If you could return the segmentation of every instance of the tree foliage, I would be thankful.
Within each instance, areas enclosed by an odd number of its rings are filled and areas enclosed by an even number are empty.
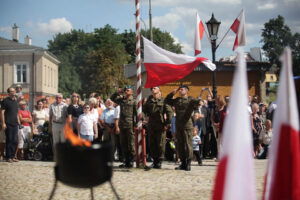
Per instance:
[[[86,33],[82,30],[72,30],[71,32],[62,34],[60,33],[56,35],[53,39],[48,42],[48,50],[58,57],[60,61],[59,70],[59,92],[63,93],[65,96],[69,96],[72,92],[77,92],[84,96],[88,96],[92,92],[97,92],[104,96],[110,95],[117,87],[121,87],[129,82],[124,75],[124,65],[128,63],[135,63],[135,32],[126,30],[122,33],[118,33],[118,29],[113,28],[109,25],[105,25],[104,27],[94,29],[94,32],[90,33]],[[157,28],[153,28],[154,43],[166,49],[176,53],[182,53],[181,46],[180,44],[176,44],[174,39],[168,32],[164,32]],[[149,31],[142,30],[141,35],[149,35]]]
[[[292,50],[293,58],[293,64],[294,74],[300,74],[300,65],[299,67],[300,61],[300,37],[299,33],[297,33],[293,35],[290,28],[286,25],[283,17],[279,15],[276,19],[270,19],[269,22],[265,23],[264,25],[264,29],[262,29],[262,38],[261,42],[263,42],[263,50],[265,50],[269,59],[271,63],[276,64],[279,68],[281,65],[281,63],[279,59],[281,54],[282,54],[283,50],[286,46],[290,46]]]

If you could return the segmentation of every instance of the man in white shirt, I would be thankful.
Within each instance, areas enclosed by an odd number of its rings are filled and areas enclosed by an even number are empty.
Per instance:
[[[49,110],[49,124],[50,132],[52,133],[53,141],[53,146],[54,148],[56,144],[61,142],[65,142],[64,132],[63,132],[66,119],[67,115],[67,104],[66,104],[61,100],[63,100],[63,96],[62,94],[58,94],[57,96],[56,94],[56,102],[50,105]]]
[[[120,131],[119,127],[118,123],[119,125],[120,110],[120,106],[116,104],[114,105],[115,107],[114,117],[115,123],[115,147],[117,151],[118,160],[121,162],[123,162],[123,156],[121,147],[120,138]]]
[[[114,117],[115,109],[113,105],[114,103],[109,99],[107,99],[105,103],[106,109],[104,109],[101,115],[100,120],[101,123],[104,128],[103,137],[103,141],[111,141],[114,146],[114,138],[115,126],[115,122]]]

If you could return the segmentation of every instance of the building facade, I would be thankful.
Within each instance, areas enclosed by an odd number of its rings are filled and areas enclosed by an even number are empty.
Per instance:
[[[31,44],[31,39],[27,36],[25,39],[25,43],[20,43],[18,40],[18,34],[15,33],[12,40],[5,39],[0,37],[0,95],[5,96],[7,95],[7,88],[12,87],[16,87],[17,85],[21,85],[23,94],[29,103],[29,107],[32,109],[38,99],[42,98],[44,96],[55,96],[58,92],[58,70],[59,60],[52,54],[44,48],[33,46]]]

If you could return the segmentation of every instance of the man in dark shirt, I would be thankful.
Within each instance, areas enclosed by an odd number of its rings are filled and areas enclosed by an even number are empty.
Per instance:
[[[9,92],[9,97],[5,98],[2,102],[1,109],[2,129],[5,130],[6,138],[6,157],[8,162],[17,162],[18,160],[14,158],[15,153],[18,140],[18,126],[19,122],[18,117],[18,106],[15,89],[11,87],[7,89],[8,94]]]

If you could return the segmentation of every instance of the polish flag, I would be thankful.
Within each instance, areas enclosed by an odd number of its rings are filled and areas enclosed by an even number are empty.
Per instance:
[[[236,34],[236,37],[233,48],[233,52],[238,46],[245,46],[246,44],[245,24],[244,10],[242,9],[241,13],[231,26],[231,30]]]
[[[299,122],[295,87],[292,72],[292,60],[290,48],[285,48],[283,55],[281,56],[282,66],[280,76],[280,82],[276,101],[278,106],[274,114],[273,127],[273,136],[269,152],[269,156],[263,200],[270,200],[300,200],[300,156],[299,133]]]
[[[216,175],[212,198],[214,200],[256,200],[255,179],[253,157],[253,147],[250,120],[250,115],[248,109],[248,85],[245,60],[243,51],[241,49],[238,53],[238,64],[234,76],[232,92],[228,109],[228,113],[226,116],[221,141],[221,150],[219,158],[219,162]]]
[[[144,45],[144,63],[147,73],[147,79],[146,83],[144,87],[147,88],[158,86],[181,79],[192,72],[200,63],[202,63],[211,70],[215,70],[216,66],[211,61],[206,58],[202,57],[194,57],[181,54],[176,54],[163,49],[159,47],[147,39],[143,37]]]
[[[195,52],[195,56],[201,53],[201,40],[203,36],[204,30],[204,26],[201,19],[200,18],[197,12],[196,15],[196,22],[195,33],[194,46]]]

